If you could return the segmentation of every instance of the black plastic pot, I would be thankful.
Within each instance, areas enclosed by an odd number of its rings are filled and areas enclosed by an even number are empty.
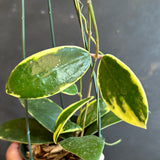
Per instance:
[[[24,160],[29,160],[26,156],[26,150],[27,152],[26,144],[20,144],[19,149],[21,155]]]
[[[29,160],[26,156],[26,150],[27,152],[26,144],[20,144],[19,149],[21,155],[24,160]],[[104,159],[104,156],[102,152],[102,156],[100,160],[103,160],[101,159],[105,160]],[[81,159],[80,158],[80,160],[81,160]]]

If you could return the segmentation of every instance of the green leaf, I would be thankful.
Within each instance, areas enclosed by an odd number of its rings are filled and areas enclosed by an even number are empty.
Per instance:
[[[62,47],[57,47],[42,51],[31,56],[27,58],[17,65],[10,75],[7,82],[6,87],[6,92],[11,95],[15,97],[22,98],[37,98],[48,97],[62,91],[67,88],[73,84],[83,76],[90,66],[91,60],[89,53],[84,49],[74,46],[60,46]]]
[[[25,118],[18,118],[20,119],[16,119],[6,122],[0,126],[0,139],[10,141],[16,142],[23,143],[27,144],[28,143],[27,138],[26,127]],[[30,129],[31,143],[34,144],[40,144],[49,143],[53,143],[53,134],[47,130],[42,126],[35,120],[33,119],[29,119]]]
[[[128,66],[127,66],[122,62],[120,60],[113,56],[108,54],[108,55],[103,56],[98,67],[98,83],[100,88],[101,94],[105,102],[112,112],[116,114],[119,118],[130,124],[143,128],[146,128],[146,125],[148,117],[148,104],[146,96],[142,86],[138,79]]]
[[[78,137],[72,137],[64,140],[59,143],[65,150],[70,152],[76,155],[82,159],[85,160],[99,160],[104,147],[104,140],[101,138],[91,135],[90,136]]]
[[[28,111],[32,117],[33,117],[42,125],[51,132],[54,132],[54,129],[56,121],[59,115],[62,111],[63,109],[51,100],[46,98],[42,98],[44,99],[37,99],[27,100],[28,106]],[[78,125],[74,123],[69,120],[66,124],[64,128],[63,133],[78,131],[82,130],[80,129],[82,128]],[[24,100],[22,99],[20,99],[21,104],[24,106]]]
[[[103,129],[113,125],[122,121],[122,120],[118,118],[115,114],[110,111],[111,112],[107,112],[104,116],[101,117],[101,129]],[[98,132],[97,123],[97,121],[88,126],[87,130],[85,134],[85,135],[89,135],[94,134]]]
[[[88,106],[88,110],[86,120],[85,127],[89,126],[89,125],[97,120],[97,100],[93,100],[95,101],[90,102]],[[108,108],[102,99],[99,99],[99,103],[101,115],[102,116],[108,112],[109,112],[110,109]],[[80,118],[78,119],[78,123],[81,127],[83,124],[84,116],[85,112],[85,108],[84,108],[79,116]]]
[[[93,97],[89,97],[89,98],[84,99],[72,104],[63,110],[59,116],[56,122],[54,131],[53,138],[54,142],[57,143],[57,140],[59,135],[62,131],[64,126],[70,117],[79,109],[86,103],[92,99],[93,99]]]
[[[78,92],[77,86],[74,84],[62,91],[62,93],[69,95],[76,95]]]
[[[69,120],[68,120],[66,124],[64,126],[61,132],[62,133],[66,133],[70,132],[81,131],[82,129],[80,126],[73,122]]]

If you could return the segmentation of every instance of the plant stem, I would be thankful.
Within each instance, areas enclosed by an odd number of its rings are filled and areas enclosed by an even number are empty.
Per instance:
[[[88,42],[87,49],[89,53],[90,51],[90,46],[91,32],[91,12],[89,10],[89,6],[88,8]],[[90,96],[92,85],[92,80],[93,76],[94,68],[96,64],[96,59],[94,59],[93,64],[92,68],[91,66],[91,71],[90,75],[89,84],[87,98]],[[84,135],[85,126],[88,110],[88,104],[90,103],[87,103],[85,107],[85,111],[84,116],[82,128],[81,137]]]
[[[82,99],[82,77],[79,82],[79,97],[81,101]],[[81,107],[81,109],[82,109],[82,108]]]
[[[98,90],[96,79],[94,70],[96,63],[97,57],[98,59],[99,49],[99,38],[97,26],[94,13],[93,9],[92,2],[91,0],[87,0],[88,7],[88,11],[89,17],[88,16],[89,22],[88,26],[89,24],[88,39],[88,46],[89,44],[88,48],[90,49],[90,40],[91,34],[90,36],[91,32],[91,18],[92,20],[95,35],[96,45],[96,55],[93,61],[93,64],[91,68],[91,73],[89,85],[89,89],[88,90],[89,94],[86,96],[90,96],[91,88],[90,88],[93,75],[94,77],[94,82],[96,91],[97,103],[97,124],[99,136],[99,137],[103,136],[101,134],[101,117],[100,113],[99,98],[99,88]],[[84,119],[82,129],[81,136],[83,136],[84,132],[86,119],[87,115],[88,108],[88,104],[86,104],[85,111]]]
[[[55,47],[56,47],[55,38],[54,30],[53,19],[52,13],[51,0],[48,0],[48,10],[50,25],[51,34],[52,40],[52,46]],[[64,94],[60,93],[60,99],[62,108],[64,108],[64,104],[63,95]]]
[[[83,25],[82,18],[82,14],[79,2],[79,0],[73,0],[74,4],[77,14],[79,21],[81,31],[82,37],[82,41],[85,49],[86,47],[85,38],[86,38],[84,34],[85,34],[85,31]]]
[[[118,144],[121,143],[122,140],[120,139],[115,142],[111,143],[109,143],[105,142],[105,145],[109,146],[113,146]]]
[[[96,51],[95,55],[96,53],[95,60],[95,64],[98,57],[99,51],[99,37],[97,25],[94,12],[92,2],[92,0],[87,0],[88,6],[88,12],[90,13],[93,25],[95,35],[96,45]],[[97,84],[96,75],[94,78],[96,93],[97,105],[97,121],[98,133],[99,137],[102,137],[101,130],[101,116],[99,102],[99,87],[98,89]],[[92,73],[95,74],[95,73],[96,72]]]
[[[93,25],[95,35],[96,45],[96,58],[98,58],[99,48],[99,39],[98,30],[97,26],[94,12],[92,4],[92,1],[91,0],[87,0],[89,12],[88,10],[89,14],[90,13]]]
[[[90,47],[91,33],[91,15],[88,7],[88,50],[90,53]]]
[[[92,81],[94,69],[96,62],[96,61],[94,58],[92,69],[91,67],[91,72],[90,76],[89,83],[88,91],[87,98],[90,97],[91,90],[92,86]],[[88,109],[88,102],[85,107],[85,111],[84,116],[82,128],[81,137],[84,135],[84,132],[86,120]]]
[[[101,115],[99,101],[99,88],[97,88],[96,98],[97,100],[97,121],[98,135],[100,137],[102,137],[101,128]]]
[[[25,44],[25,4],[24,0],[21,1],[22,13],[21,12],[22,16],[21,14],[22,18],[21,16],[22,19],[22,49],[23,59],[27,58],[26,57]],[[25,99],[25,114],[26,128],[28,142],[30,157],[31,160],[33,160],[32,152],[31,147],[30,132],[29,125],[28,110],[27,99]]]
[[[87,46],[86,45],[88,44],[84,43],[87,41],[85,40],[86,38],[84,34],[85,34],[82,20],[81,9],[79,4],[79,0],[73,0],[76,11],[80,26],[82,37],[82,41],[85,49]],[[78,93],[79,96],[80,101],[82,98],[82,87],[83,89],[82,77],[79,81],[79,95]],[[81,114],[82,109],[81,107],[80,112]]]
[[[80,8],[77,7],[79,3],[79,0],[74,0],[74,6],[75,4],[76,11],[79,21],[81,29],[82,37],[83,41],[84,39],[83,45],[84,43],[84,48],[86,48],[89,52],[90,50],[90,39],[94,39],[93,38],[91,35],[91,19],[92,19],[94,27],[94,31],[96,32],[96,41],[94,42],[96,46],[96,56],[92,64],[92,61],[91,64],[91,72],[89,84],[88,95],[86,96],[90,96],[90,94],[92,83],[92,76],[93,78],[94,84],[97,100],[98,103],[97,104],[97,123],[98,123],[97,125],[98,129],[99,137],[101,137],[101,119],[99,103],[99,90],[97,84],[96,75],[94,69],[96,63],[96,59],[98,56],[99,51],[101,53],[99,50],[99,40],[98,31],[95,18],[91,1],[88,0],[87,3],[89,4],[88,7],[88,33],[87,31],[86,22],[85,18],[81,12]],[[86,104],[86,109],[83,124],[81,135],[82,137],[84,133],[84,132],[86,117],[87,116],[88,104]],[[85,20],[85,29],[80,17],[83,16],[83,20]],[[88,34],[88,43],[87,40],[85,30],[86,27],[86,31]]]

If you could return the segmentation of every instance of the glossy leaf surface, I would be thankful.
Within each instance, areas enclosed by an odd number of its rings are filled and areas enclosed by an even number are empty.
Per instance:
[[[78,92],[77,86],[74,84],[62,91],[62,93],[69,95],[76,95]]]
[[[58,117],[62,111],[63,109],[51,100],[46,98],[42,98],[44,99],[37,99],[27,100],[28,104],[28,111],[32,117],[33,117],[41,124],[47,129],[51,132],[55,131],[54,130],[55,124]],[[68,132],[72,132],[81,130],[81,127],[75,123],[74,123],[69,120],[66,124],[63,131],[64,133]],[[22,99],[20,99],[22,105],[24,106],[24,100]]]
[[[103,150],[104,144],[104,140],[101,138],[91,135],[90,136],[78,137],[72,137],[64,140],[59,143],[64,149],[76,155],[82,159],[85,160],[99,160],[102,152]]]
[[[57,47],[42,51],[31,56],[27,58],[17,65],[10,75],[7,82],[6,87],[6,92],[11,95],[20,98],[38,98],[47,97],[55,94],[62,91],[67,88],[73,84],[83,76],[88,69],[90,65],[91,59],[89,53],[85,50],[79,47],[71,46],[60,46],[62,47]]]
[[[20,119],[16,119],[6,122],[0,126],[0,139],[9,141],[23,143],[27,144],[28,143],[27,139],[26,128],[25,118],[18,118]],[[33,119],[29,119],[30,129],[31,143],[34,144],[40,144],[49,143],[53,143],[53,134],[47,130],[42,126],[35,120]]]
[[[104,116],[101,117],[101,129],[105,129],[106,128],[122,121],[122,120],[117,117],[114,113],[110,111],[111,112],[107,112]],[[98,132],[97,123],[97,121],[88,126],[87,130],[85,134],[85,135],[89,135],[94,134]]]
[[[86,120],[85,127],[89,126],[89,125],[97,120],[97,100],[93,100],[95,101],[90,102],[88,106],[88,110]],[[110,109],[108,108],[102,99],[100,99],[99,102],[100,109],[101,115],[102,116],[108,112],[109,112]],[[84,115],[85,111],[85,107],[82,111],[80,116],[78,117],[80,117],[78,121],[78,123],[81,127],[83,124]]]
[[[89,98],[84,99],[74,103],[69,106],[62,111],[57,120],[55,126],[54,134],[53,135],[53,139],[56,144],[57,142],[57,140],[60,133],[62,133],[63,128],[66,123],[72,115],[86,103],[92,99],[93,99],[93,97],[89,97]]]
[[[142,86],[138,79],[128,66],[125,65],[125,64],[115,57],[111,55],[105,55],[101,60],[99,65],[98,68],[98,83],[100,88],[101,94],[105,102],[112,112],[113,112],[121,119],[128,123],[142,128],[146,128],[146,126],[148,115],[148,104],[146,96]]]

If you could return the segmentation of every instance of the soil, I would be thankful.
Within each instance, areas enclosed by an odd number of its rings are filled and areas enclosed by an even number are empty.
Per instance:
[[[58,145],[52,144],[45,144],[43,145],[32,145],[32,151],[34,160],[80,160],[80,158],[71,153],[68,152],[64,150],[61,146],[57,144]],[[29,155],[29,151],[26,152],[26,156],[27,158],[31,157]]]

